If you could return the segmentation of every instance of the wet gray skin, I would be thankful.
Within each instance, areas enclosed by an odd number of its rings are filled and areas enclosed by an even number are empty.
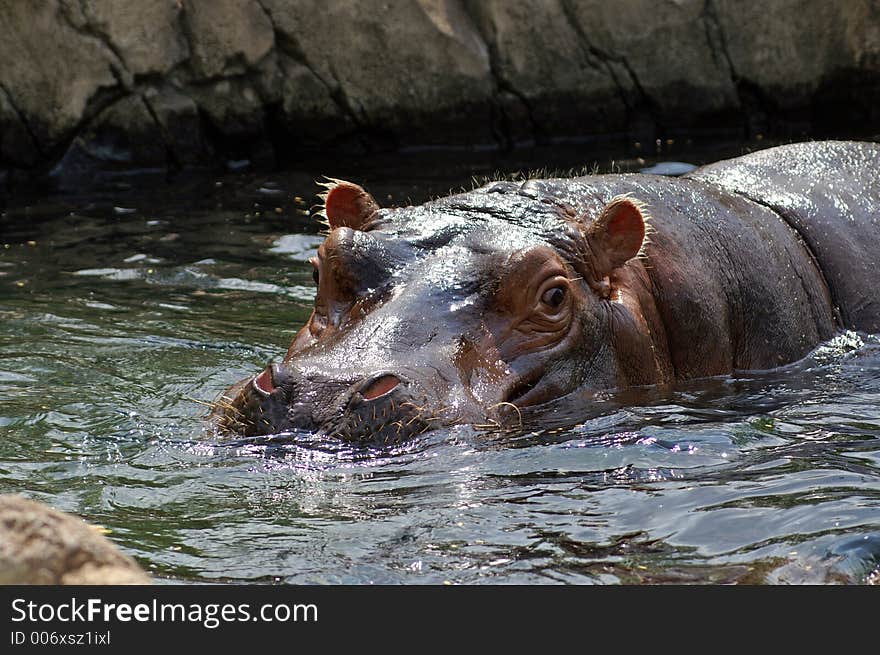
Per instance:
[[[295,340],[284,360],[231,393],[235,409],[227,413],[231,428],[245,434],[268,434],[291,429],[319,430],[347,439],[398,440],[437,425],[498,420],[502,403],[523,399],[540,376],[544,393],[569,386],[569,380],[580,376],[582,363],[567,356],[580,329],[572,325],[556,347],[514,356],[516,334],[505,338],[506,310],[497,303],[503,277],[516,277],[524,253],[558,250],[561,206],[539,203],[522,194],[481,193],[436,201],[420,207],[378,210],[365,231],[342,226],[334,229],[319,251],[319,291],[314,314]],[[575,272],[560,263],[554,272],[574,278]]]
[[[224,393],[214,417],[221,432],[250,436],[297,430],[315,431],[357,442],[392,443],[435,427],[458,423],[515,425],[577,391],[579,399],[606,390],[779,366],[800,358],[841,329],[880,330],[878,263],[880,191],[880,148],[872,144],[829,142],[786,146],[706,167],[679,179],[648,175],[614,175],[498,183],[414,207],[382,208],[359,186],[342,181],[330,187],[325,207],[331,231],[313,262],[318,289],[314,312],[282,360]]]

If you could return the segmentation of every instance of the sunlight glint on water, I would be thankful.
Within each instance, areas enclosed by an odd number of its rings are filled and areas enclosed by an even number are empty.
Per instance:
[[[591,419],[578,414],[576,402],[562,403],[551,423],[519,434],[493,434],[467,426],[431,433],[395,449],[363,450],[304,433],[260,440],[217,442],[203,427],[206,405],[230,384],[280,357],[308,315],[314,292],[307,260],[320,240],[305,214],[313,200],[315,175],[277,176],[272,197],[260,192],[266,179],[246,176],[179,187],[104,189],[87,197],[69,196],[16,205],[3,216],[0,286],[0,492],[26,494],[106,527],[112,539],[161,579],[181,581],[340,583],[860,582],[880,565],[880,339],[848,332],[786,369],[691,382],[670,391],[647,390],[622,408],[613,403]],[[458,185],[467,178],[455,170],[427,185],[424,179],[374,175],[373,191],[387,203],[416,201]],[[113,206],[137,208],[120,215]]]

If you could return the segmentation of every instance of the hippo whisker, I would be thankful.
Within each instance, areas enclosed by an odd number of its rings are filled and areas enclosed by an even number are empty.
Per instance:
[[[224,396],[214,402],[215,405],[235,409],[233,403],[233,399]],[[190,398],[190,400],[196,400],[191,398]]]
[[[507,401],[503,401],[489,407],[488,409],[492,410],[502,406],[509,406],[513,408],[516,412],[518,416],[518,428],[521,428],[523,424],[522,413],[519,407],[513,403]]]
[[[211,408],[224,407],[217,401],[207,401],[194,398],[185,395],[180,398]]]

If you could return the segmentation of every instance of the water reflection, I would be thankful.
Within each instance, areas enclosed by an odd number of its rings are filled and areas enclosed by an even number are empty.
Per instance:
[[[329,583],[577,583],[862,582],[880,565],[880,339],[847,332],[803,361],[774,372],[747,372],[680,385],[560,399],[540,427],[490,431],[463,426],[427,434],[392,449],[363,449],[306,433],[221,442],[204,430],[205,406],[228,385],[279,357],[309,313],[313,287],[306,259],[320,238],[301,212],[315,191],[309,176],[272,179],[243,178],[195,188],[177,197],[125,191],[6,211],[0,269],[0,491],[25,493],[109,528],[111,538],[162,580]],[[401,199],[446,191],[448,179],[436,190],[411,177],[399,186],[377,179],[377,194]]]

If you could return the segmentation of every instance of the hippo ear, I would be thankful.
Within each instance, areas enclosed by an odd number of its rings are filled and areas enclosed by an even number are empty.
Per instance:
[[[631,259],[639,255],[645,241],[646,233],[646,219],[643,213],[643,203],[627,196],[617,196],[607,204],[600,215],[588,228],[587,237],[592,253],[596,258],[595,267],[597,274],[601,277],[608,275],[613,269],[621,266]]]
[[[356,230],[361,229],[365,224],[380,208],[378,204],[370,194],[357,184],[343,181],[334,181],[329,187],[325,200],[325,213],[331,228],[348,227]]]

